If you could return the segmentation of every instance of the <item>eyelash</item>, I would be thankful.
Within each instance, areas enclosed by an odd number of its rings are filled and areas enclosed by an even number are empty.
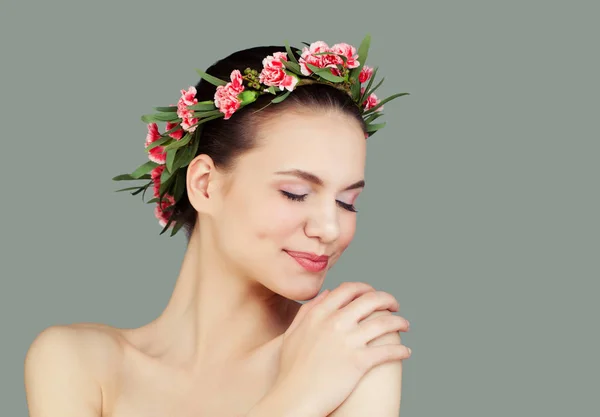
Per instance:
[[[303,201],[307,195],[308,194],[300,195],[294,194],[281,190],[280,190],[282,194],[288,198],[289,199],[295,201]],[[352,205],[350,204],[344,203],[338,200],[336,200],[336,201],[340,206],[346,210],[353,212],[357,212],[356,208]]]

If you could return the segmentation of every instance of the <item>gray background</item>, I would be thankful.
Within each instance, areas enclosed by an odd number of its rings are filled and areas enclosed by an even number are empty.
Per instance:
[[[110,180],[144,162],[145,125],[138,118],[156,106],[176,102],[180,90],[197,82],[196,68],[204,68],[232,51],[258,45],[321,41],[359,44],[367,31],[374,37],[368,63],[379,66],[386,79],[379,95],[411,92],[385,106],[387,126],[368,142],[367,189],[361,198],[357,238],[326,281],[325,288],[334,288],[344,281],[361,280],[394,294],[401,302],[400,314],[412,322],[412,330],[401,337],[414,353],[404,364],[402,416],[586,416],[598,412],[597,303],[599,270],[598,124],[600,106],[599,5],[598,1],[436,1],[290,2],[255,0],[247,2],[159,1],[2,1],[0,16],[2,149],[1,260],[1,415],[26,416],[22,371],[24,355],[35,335],[48,325],[84,321],[101,322],[122,327],[140,326],[156,317],[168,301],[185,248],[184,236],[162,237],[151,208],[138,197],[113,191],[125,185]]]

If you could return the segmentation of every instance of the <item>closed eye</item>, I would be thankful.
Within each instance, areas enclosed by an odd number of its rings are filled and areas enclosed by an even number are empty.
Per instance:
[[[281,193],[288,198],[295,201],[302,201],[306,198],[307,194],[299,195],[280,190]]]
[[[296,201],[304,201],[306,197],[309,194],[303,194],[301,195],[290,193],[286,191],[280,190],[281,193],[286,197],[291,200]],[[354,205],[342,202],[343,201],[336,200],[339,206],[340,206],[344,209],[353,212],[357,212],[356,207],[355,209]]]

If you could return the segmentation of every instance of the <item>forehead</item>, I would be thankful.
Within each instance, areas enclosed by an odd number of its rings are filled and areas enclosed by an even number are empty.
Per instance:
[[[363,179],[366,156],[366,139],[359,123],[350,116],[336,110],[320,112],[313,111],[301,112],[283,112],[274,116],[257,128],[257,147],[242,157],[239,162],[239,168],[245,171],[250,170],[257,174],[267,175],[279,170],[298,169],[309,171],[336,185]]]

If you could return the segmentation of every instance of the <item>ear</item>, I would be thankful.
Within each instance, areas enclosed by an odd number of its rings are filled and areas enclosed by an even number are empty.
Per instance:
[[[195,157],[189,164],[187,168],[186,179],[186,185],[187,195],[190,203],[198,213],[214,213],[215,208],[218,198],[218,188],[216,184],[219,178],[219,174],[211,157],[205,154],[202,154]]]

